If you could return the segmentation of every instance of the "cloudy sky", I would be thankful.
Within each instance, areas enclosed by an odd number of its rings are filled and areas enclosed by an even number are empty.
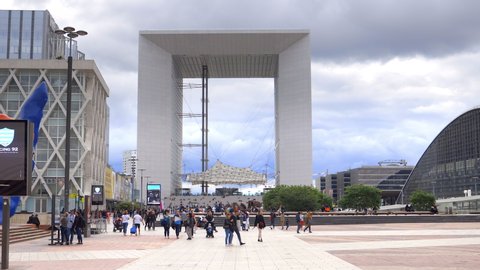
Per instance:
[[[136,148],[136,122],[138,34],[140,30],[240,29],[308,29],[311,35],[313,128],[313,175],[327,171],[334,172],[363,165],[371,165],[386,159],[406,159],[409,164],[415,164],[433,139],[449,122],[462,113],[478,105],[480,58],[480,1],[406,0],[400,1],[378,0],[325,1],[249,0],[236,1],[218,0],[205,1],[191,0],[173,1],[81,0],[2,0],[2,9],[48,9],[60,27],[69,25],[88,31],[89,35],[79,39],[79,46],[89,59],[95,60],[110,88],[110,162],[116,170],[121,170],[121,151]],[[273,130],[273,80],[210,80],[210,160],[219,159],[234,166],[251,166],[254,170],[272,172],[274,167]],[[201,136],[198,120],[192,119],[185,122],[184,143],[199,143]],[[201,112],[199,89],[185,89],[185,112]],[[200,155],[198,149],[184,149],[184,166],[186,171],[198,170]]]

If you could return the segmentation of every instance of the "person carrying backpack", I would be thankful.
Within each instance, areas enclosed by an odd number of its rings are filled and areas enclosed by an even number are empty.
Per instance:
[[[179,238],[179,234],[181,230],[182,222],[182,220],[181,215],[179,210],[177,210],[175,215],[174,216],[172,226],[174,226],[177,239]]]
[[[164,217],[161,223],[164,228],[164,237],[169,239],[170,225],[171,225],[170,216],[169,217],[170,211],[168,210],[166,210],[164,216]]]

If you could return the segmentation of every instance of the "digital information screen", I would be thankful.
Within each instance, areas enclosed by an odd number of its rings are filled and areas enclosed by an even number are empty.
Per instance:
[[[161,203],[161,184],[150,183],[152,184],[147,184],[147,205],[160,205]]]
[[[27,120],[0,120],[0,195],[28,195],[31,180],[32,166],[32,148],[33,138],[32,131]]]
[[[92,185],[91,198],[92,205],[103,205],[104,199],[104,186],[102,185]]]

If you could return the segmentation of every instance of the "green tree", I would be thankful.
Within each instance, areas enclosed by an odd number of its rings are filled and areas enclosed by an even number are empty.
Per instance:
[[[359,184],[360,185],[353,185],[346,188],[344,195],[339,202],[339,205],[343,208],[350,208],[359,211],[370,208],[374,209],[378,209],[381,204],[381,190],[375,187],[363,185]]]
[[[415,210],[424,211],[430,210],[431,206],[436,204],[435,196],[430,193],[420,190],[416,190],[418,191],[413,192],[409,199],[412,204],[412,205]]]
[[[263,196],[264,209],[272,209],[270,208],[278,209],[281,205],[288,211],[301,211],[318,210],[325,206],[332,207],[332,199],[315,188],[306,186],[289,186],[281,185],[267,192]]]
[[[137,202],[132,203],[131,201],[120,201],[122,202],[118,202],[115,206],[115,210],[117,211],[121,211],[123,212],[125,210],[139,209],[140,208],[140,204]]]

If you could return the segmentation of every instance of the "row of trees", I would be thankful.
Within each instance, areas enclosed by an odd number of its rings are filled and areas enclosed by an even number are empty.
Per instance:
[[[324,207],[332,207],[333,203],[332,198],[322,193],[318,190],[314,188],[305,186],[286,186],[282,185],[275,188],[264,194],[263,201],[265,209],[276,209],[281,206],[288,211],[295,211],[299,210],[306,211],[322,209]],[[354,209],[360,211],[367,209],[379,209],[381,204],[381,190],[375,187],[363,185],[353,185],[346,188],[345,193],[339,202],[339,206],[345,209]],[[435,205],[435,199],[432,194],[422,191],[416,191],[410,196],[410,201],[415,210],[424,211],[430,210],[430,206]]]
[[[333,203],[333,199],[314,188],[306,186],[289,186],[281,185],[267,192],[263,196],[263,205],[264,209],[277,209],[281,206],[287,211],[298,211],[296,210],[310,211],[322,209],[322,207],[332,207]]]
[[[344,195],[339,202],[339,205],[343,208],[348,208],[358,210],[358,211],[371,208],[372,209],[379,209],[381,204],[381,190],[375,187],[363,185],[353,185],[347,188]],[[435,197],[431,194],[421,190],[417,190],[409,198],[412,205],[414,209],[421,211],[426,211],[430,209],[435,203]]]

